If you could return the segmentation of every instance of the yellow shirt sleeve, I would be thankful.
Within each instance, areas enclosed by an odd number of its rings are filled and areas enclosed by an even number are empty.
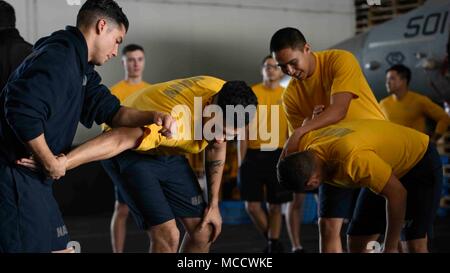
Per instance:
[[[139,146],[133,150],[138,151],[147,151],[155,148],[159,146],[163,137],[159,132],[159,131],[162,127],[155,124],[150,124],[152,125],[146,125],[145,127],[141,127],[144,129],[144,134],[141,138],[139,142],[138,140]]]
[[[367,187],[377,194],[381,192],[384,188],[392,172],[392,167],[379,157],[375,152],[366,150],[358,153],[357,155],[353,156],[346,161],[345,166],[345,170],[354,182],[358,184],[362,187]]]
[[[362,72],[358,62],[356,58],[349,52],[344,52],[332,62],[332,67],[334,76],[333,79],[330,96],[338,93],[349,92],[353,94],[355,98],[359,97],[360,83],[360,77],[362,76]]]
[[[102,131],[105,132],[111,130],[111,128],[105,123],[104,123],[100,125]]]
[[[305,118],[301,112],[299,111],[299,107],[298,102],[294,101],[296,100],[290,96],[289,93],[291,93],[295,94],[296,90],[293,82],[292,80],[291,82],[285,91],[282,97],[282,104],[285,115],[287,119],[288,127],[290,133],[291,133],[297,128],[301,127],[302,123]]]
[[[434,120],[436,123],[435,133],[442,135],[447,131],[447,128],[450,122],[450,119],[445,111],[438,105],[433,102],[427,97],[423,97],[422,106],[424,107],[422,108],[426,116]]]

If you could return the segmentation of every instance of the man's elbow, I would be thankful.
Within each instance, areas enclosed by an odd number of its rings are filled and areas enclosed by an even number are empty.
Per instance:
[[[136,148],[138,141],[143,135],[143,133],[144,133],[142,128],[131,128],[121,127],[123,128],[119,128],[112,130],[115,131],[115,137],[114,135],[116,147],[121,151],[124,151],[130,149]]]
[[[401,184],[400,184],[392,190],[387,191],[383,191],[382,194],[390,204],[396,203],[397,204],[406,204],[407,196],[407,191],[405,187]]]
[[[216,142],[213,142],[209,144],[206,148],[207,151],[212,151],[216,152],[220,151],[224,149],[226,149],[226,142],[224,141],[220,143]]]
[[[407,192],[406,188],[402,186],[403,187],[399,187],[399,189],[397,191],[397,195],[399,200],[404,200],[406,203],[407,196]]]
[[[346,117],[347,113],[347,109],[341,109],[337,108],[331,116],[330,114],[331,120],[332,118],[332,123],[336,123],[342,120]]]
[[[123,121],[124,111],[124,107],[120,107],[120,108],[117,112],[113,117],[108,125],[110,125],[112,128],[119,127],[123,124],[122,119]]]

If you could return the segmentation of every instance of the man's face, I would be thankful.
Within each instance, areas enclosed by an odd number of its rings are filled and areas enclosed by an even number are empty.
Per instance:
[[[93,54],[91,62],[98,66],[102,65],[112,58],[117,56],[119,46],[124,39],[126,32],[125,27],[122,25],[119,26],[102,19],[97,24],[96,28],[97,34],[96,38],[94,42]]]
[[[386,75],[386,86],[388,94],[394,94],[400,90],[403,87],[407,85],[406,80],[407,79],[403,79],[396,71],[390,70],[392,71],[388,71]]]
[[[311,71],[310,63],[311,53],[310,47],[307,43],[302,50],[298,49],[286,48],[278,51],[274,53],[274,57],[277,64],[281,69],[284,73],[290,76],[299,80],[303,80],[312,75],[313,71]]]
[[[262,69],[263,82],[264,81],[268,81],[272,82],[279,81],[282,77],[283,75],[281,70],[274,59],[272,58],[268,58],[264,63]]]
[[[145,66],[145,56],[143,51],[139,50],[134,50],[136,51],[127,52],[123,58],[124,69],[127,71],[128,76],[134,78],[141,77],[143,73]]]

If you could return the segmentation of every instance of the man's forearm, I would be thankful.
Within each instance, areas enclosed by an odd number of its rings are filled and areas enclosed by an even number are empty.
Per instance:
[[[141,111],[131,108],[122,106],[112,120],[111,127],[138,127],[143,126],[154,123],[154,111]]]
[[[385,198],[387,202],[386,208],[387,212],[387,227],[385,239],[385,252],[396,252],[400,238],[401,231],[403,227],[404,219],[405,219],[406,207],[407,191],[398,179],[393,175],[391,175],[387,183],[381,193]]]
[[[31,152],[36,161],[37,161],[47,170],[51,169],[53,165],[57,163],[55,156],[47,145],[44,134],[42,134],[36,138],[25,143],[27,147]]]
[[[302,135],[314,130],[328,126],[336,123],[343,119],[345,116],[341,110],[331,106],[330,107],[326,109],[319,115],[313,119],[309,119],[305,121],[304,120],[303,126],[297,129],[302,131]]]
[[[406,210],[406,194],[403,196],[399,194],[395,199],[387,199],[387,226],[385,242],[385,251],[389,252],[397,249],[400,238],[402,228],[404,223],[404,219]]]
[[[205,171],[207,183],[208,191],[209,202],[209,206],[218,206],[220,186],[222,178],[223,172],[226,156],[226,142],[219,144],[211,144],[211,147],[207,146],[205,153]]]
[[[143,130],[140,128],[130,128],[123,127],[119,128],[116,128],[104,133],[72,150],[67,156],[68,161],[67,170],[73,169],[78,166],[89,162],[107,159],[112,157],[128,149],[132,149],[136,146],[137,142],[143,135]]]
[[[65,156],[61,155],[55,156],[48,146],[46,142],[44,134],[41,135],[25,143],[27,147],[30,150],[35,161],[36,161],[42,165],[44,172],[47,176],[53,179],[59,179],[66,174],[66,167],[67,161]]]

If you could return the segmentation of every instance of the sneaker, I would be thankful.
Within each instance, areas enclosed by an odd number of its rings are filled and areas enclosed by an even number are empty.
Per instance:
[[[307,251],[303,248],[298,248],[294,250],[293,249],[292,253],[307,253]]]
[[[267,248],[266,246],[267,252],[264,253],[285,253],[283,244],[279,241],[275,241],[277,242],[269,242]]]

